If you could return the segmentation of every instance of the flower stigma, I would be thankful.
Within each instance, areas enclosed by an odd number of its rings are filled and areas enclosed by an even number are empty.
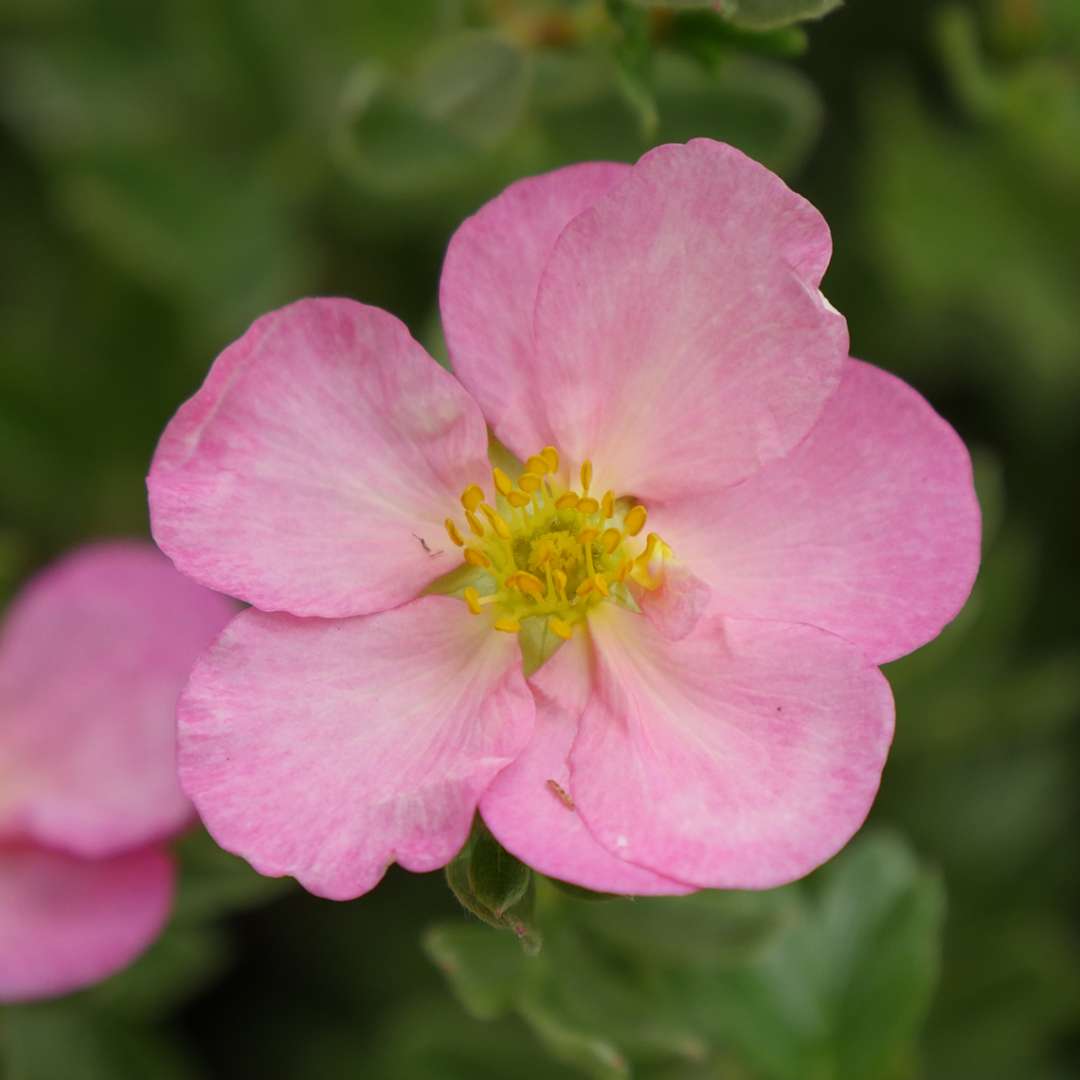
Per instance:
[[[481,572],[474,583],[465,587],[462,596],[473,615],[488,615],[495,630],[517,634],[527,618],[542,618],[557,637],[568,640],[596,606],[607,601],[638,610],[629,588],[631,582],[651,591],[662,583],[655,575],[658,560],[670,555],[670,550],[655,532],[640,539],[648,518],[646,507],[631,497],[618,497],[610,489],[598,497],[591,491],[593,472],[591,461],[584,461],[578,473],[579,485],[566,486],[560,478],[560,456],[551,445],[525,461],[521,475],[515,481],[498,466],[492,472],[496,506],[489,505],[480,486],[469,485],[460,496],[465,525],[450,517],[445,520],[446,533],[461,551],[465,563]]]

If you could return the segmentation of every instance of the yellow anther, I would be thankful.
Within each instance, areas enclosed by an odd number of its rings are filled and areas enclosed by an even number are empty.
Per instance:
[[[531,494],[539,489],[543,482],[541,477],[531,472],[526,472],[519,478],[518,485],[522,490]]]
[[[464,540],[460,533],[456,524],[452,519],[446,518],[444,523],[448,536],[455,545],[460,547],[464,545]]]
[[[647,519],[647,511],[644,505],[637,504],[627,513],[624,522],[624,527],[628,536],[632,537],[638,535],[644,527]]]
[[[544,585],[536,576],[526,571],[520,571],[515,576],[515,584],[516,588],[525,593],[533,596],[539,598],[543,596],[545,590]]]
[[[496,533],[501,539],[506,540],[511,539],[512,533],[506,521],[495,510],[485,503],[481,503],[480,508]]]
[[[507,496],[513,488],[513,484],[509,477],[502,469],[495,467],[492,474],[495,487],[503,496]]]
[[[535,455],[528,458],[525,463],[525,470],[536,475],[543,476],[552,471],[547,460],[543,456]]]
[[[595,498],[587,496],[579,500],[577,509],[582,513],[588,515],[596,513],[600,508],[600,504]]]
[[[473,566],[486,569],[491,568],[491,560],[485,553],[475,548],[467,547],[464,551],[464,558],[466,563]]]
[[[528,505],[532,501],[532,497],[524,491],[512,490],[506,494],[507,501],[514,507],[519,509]]]
[[[609,555],[613,553],[619,545],[622,539],[622,535],[618,529],[612,527],[605,530],[601,538],[601,546],[604,552]]]
[[[501,631],[508,633],[516,633],[520,631],[521,627],[519,621],[515,618],[507,616],[497,619],[493,624],[495,629]]]
[[[565,597],[565,591],[568,579],[566,573],[559,569],[553,570],[553,579],[558,592]]]
[[[613,516],[614,510],[614,495],[613,491],[609,490],[605,492],[601,501],[601,507],[605,519],[609,519]]]
[[[560,510],[566,510],[576,508],[581,497],[573,491],[569,491],[560,496],[556,501],[556,508]]]
[[[463,592],[463,597],[472,614],[476,615],[481,613],[481,608],[479,594],[476,588],[472,586],[467,586]]]
[[[557,617],[552,616],[548,621],[548,625],[554,633],[565,640],[569,640],[572,636],[573,628],[569,623]]]
[[[544,566],[551,558],[554,552],[554,548],[550,540],[545,538],[538,543],[534,556],[534,562],[535,566],[540,567]]]
[[[591,461],[587,460],[581,465],[580,476],[583,493],[587,495],[591,484],[593,473],[593,469]]]
[[[547,446],[540,452],[539,456],[547,463],[549,472],[554,473],[558,470],[560,461],[558,452],[554,446]]]
[[[586,527],[579,532],[577,539],[583,545],[589,545],[600,534],[598,529],[591,527]]]
[[[609,596],[610,592],[607,580],[602,574],[596,574],[592,579],[596,591],[605,597]]]
[[[649,533],[646,542],[646,546],[636,559],[637,563],[644,566],[651,560],[657,546],[662,541],[657,533]]]
[[[464,508],[469,511],[475,511],[479,505],[483,502],[484,494],[482,490],[478,485],[472,484],[465,489],[461,496],[461,502]]]
[[[579,597],[586,597],[594,588],[594,582],[592,578],[585,578],[576,589],[576,595]]]
[[[632,559],[626,558],[620,565],[616,571],[615,578],[619,583],[624,582],[626,578],[629,574],[634,564]]]
[[[476,536],[481,537],[485,535],[485,531],[482,524],[472,511],[466,510],[465,515],[470,529]]]

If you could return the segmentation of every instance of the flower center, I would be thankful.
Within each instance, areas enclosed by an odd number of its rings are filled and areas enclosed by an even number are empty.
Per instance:
[[[618,497],[609,489],[599,499],[590,492],[593,469],[589,460],[580,465],[579,486],[567,486],[560,478],[560,458],[553,446],[527,459],[522,473],[515,482],[500,468],[493,469],[496,507],[486,504],[481,488],[471,484],[461,495],[466,528],[450,517],[444,523],[452,543],[462,548],[465,562],[481,571],[476,584],[466,587],[462,596],[474,615],[489,612],[495,629],[516,634],[525,618],[543,618],[554,633],[567,640],[597,604],[608,601],[636,607],[627,586],[631,580],[648,589],[657,585],[648,569],[663,541],[653,532],[643,542],[636,539],[646,525],[647,508],[630,497]]]

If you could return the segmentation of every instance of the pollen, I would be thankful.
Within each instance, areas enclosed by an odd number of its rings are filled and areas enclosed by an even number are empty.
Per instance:
[[[530,620],[539,620],[558,638],[566,640],[587,623],[589,612],[605,602],[638,610],[631,588],[657,589],[662,575],[658,562],[672,553],[657,534],[650,532],[644,541],[637,539],[647,523],[647,508],[635,499],[608,489],[598,496],[589,494],[594,474],[592,461],[567,462],[571,479],[576,475],[580,483],[568,485],[558,449],[548,445],[515,470],[493,467],[491,477],[495,495],[491,505],[479,485],[469,484],[460,497],[469,538],[452,516],[444,520],[447,533],[470,568],[470,583],[460,594],[471,614],[489,620],[493,629],[514,635]]]

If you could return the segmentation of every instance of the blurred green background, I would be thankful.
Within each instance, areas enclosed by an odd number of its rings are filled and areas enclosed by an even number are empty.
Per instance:
[[[836,244],[825,291],[849,320],[854,352],[909,379],[958,429],[974,451],[986,527],[984,569],[969,607],[936,643],[889,669],[898,703],[897,739],[870,827],[846,853],[802,884],[770,894],[634,902],[578,899],[538,881],[535,919],[544,949],[527,958],[510,935],[466,918],[439,875],[392,873],[373,895],[348,905],[317,901],[288,883],[264,882],[197,834],[182,841],[182,896],[168,933],[131,971],[66,1001],[0,1010],[0,1067],[13,1080],[125,1080],[129,1077],[402,1078],[613,1076],[755,1080],[1059,1080],[1080,1075],[1080,945],[1077,934],[1077,719],[1080,703],[1080,521],[1075,474],[1080,438],[1080,11],[1077,0],[851,1],[814,22],[792,20],[836,6],[819,0],[728,0],[725,19],[702,7],[593,0],[0,0],[0,601],[45,560],[90,537],[147,532],[143,478],[159,431],[220,350],[264,310],[313,292],[352,296],[394,311],[440,356],[436,293],[442,250],[459,220],[515,177],[587,158],[635,159],[648,145],[702,134],[731,141],[780,172],[827,215]]]

